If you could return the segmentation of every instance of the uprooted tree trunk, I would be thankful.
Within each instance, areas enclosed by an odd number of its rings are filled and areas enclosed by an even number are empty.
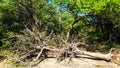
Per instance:
[[[36,65],[41,61],[47,57],[49,57],[48,54],[48,53],[53,52],[51,53],[59,54],[59,56],[54,56],[58,58],[57,61],[59,62],[63,60],[67,57],[69,57],[71,59],[72,57],[76,58],[75,57],[83,58],[98,59],[109,61],[111,61],[115,63],[120,64],[120,59],[118,55],[118,50],[114,48],[112,48],[108,54],[95,53],[81,50],[80,48],[79,50],[79,46],[90,46],[84,43],[86,42],[76,42],[78,43],[65,41],[63,39],[59,38],[60,40],[57,41],[62,44],[58,44],[60,45],[64,45],[64,47],[62,48],[56,48],[50,44],[49,45],[49,41],[53,39],[55,37],[51,37],[51,36],[53,32],[52,32],[47,36],[43,36],[45,35],[40,34],[39,29],[38,31],[36,27],[36,31],[31,30],[26,26],[25,25],[26,30],[25,28],[25,36],[23,36],[23,35],[19,37],[18,35],[17,37],[21,43],[17,46],[15,45],[16,47],[21,49],[25,49],[26,53],[23,54],[21,53],[18,54],[22,54],[20,57],[21,60],[25,61],[26,59],[29,60],[30,63],[27,64],[34,66]],[[19,47],[19,45],[20,45],[22,46]],[[30,45],[29,46],[29,47],[26,46]],[[25,50],[20,50],[23,51]],[[56,37],[55,38],[56,40]],[[63,41],[60,41],[61,40]],[[32,41],[34,42],[31,42]],[[62,42],[64,43],[61,43]],[[27,50],[28,49],[30,50]]]
[[[108,52],[110,53],[105,54],[97,53],[90,52],[81,50],[77,47],[77,44],[82,44],[80,43],[70,43],[72,44],[68,44],[70,48],[71,47],[73,49],[71,54],[73,55],[74,53],[74,56],[81,57],[82,59],[82,57],[86,58],[95,59],[99,59],[109,61],[111,61],[118,64],[120,63],[120,57],[117,55],[119,54],[117,49],[115,48],[110,48],[112,49]]]
[[[88,57],[93,57],[95,59],[101,59],[105,60],[110,61],[111,59],[112,54],[111,53],[105,54],[95,53],[91,52],[83,51],[79,49],[74,45],[70,47],[72,47],[73,48],[75,53],[80,56],[81,55],[90,56]]]
[[[56,53],[56,52],[60,53],[59,57],[58,57],[57,61],[60,62],[66,58],[66,57],[70,57],[70,58],[74,57],[75,58],[76,57],[83,58],[96,59],[108,61],[111,61],[117,64],[119,64],[120,62],[119,56],[117,56],[118,54],[118,50],[116,48],[112,48],[108,54],[95,53],[86,51],[83,51],[78,48],[77,47],[75,43],[70,43],[66,45],[68,46],[61,49],[59,49],[52,47],[46,46],[42,48],[42,49],[41,48],[40,46],[37,46],[34,48],[39,49],[41,49],[42,50],[40,52],[37,56],[32,62],[32,64],[33,66],[39,63],[36,62],[38,61],[40,56],[41,56],[42,52],[45,51],[51,52],[51,51]]]

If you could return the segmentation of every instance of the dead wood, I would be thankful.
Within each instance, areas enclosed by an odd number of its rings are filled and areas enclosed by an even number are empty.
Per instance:
[[[35,59],[33,60],[34,62],[38,60],[42,53],[44,49],[43,47]]]
[[[68,54],[71,59],[71,55],[72,57],[79,57],[79,58],[89,58],[89,59],[95,59],[95,60],[105,60],[105,61],[111,61],[118,64],[120,64],[120,57],[118,56],[118,52],[116,48],[111,48],[110,52],[106,54],[102,54],[102,53],[94,53],[94,52],[88,52],[88,51],[84,51],[79,49],[79,48],[77,48],[77,45],[78,43],[69,43],[67,44],[69,48],[72,48],[72,50],[70,50],[66,48],[66,49],[65,49],[62,51],[61,55],[60,55],[61,59],[58,59],[59,61],[61,61],[65,59],[65,57],[68,57]],[[67,56],[66,56],[66,53],[67,53]],[[62,56],[62,57],[61,56]]]
[[[55,39],[56,41],[56,38],[52,37],[51,36],[53,32],[52,30],[51,32],[48,36],[40,37],[42,36],[39,31],[35,30],[37,31],[30,30],[26,25],[26,31],[25,29],[26,33],[25,38],[24,37],[23,35],[21,39],[20,37],[20,41],[22,42],[22,46],[24,46],[24,48],[22,49],[30,49],[26,51],[28,52],[26,53],[23,55],[22,55],[21,59],[24,60],[31,60],[28,62],[31,62],[33,66],[38,64],[38,63],[48,57],[45,56],[49,54],[48,53],[52,52],[56,54],[56,53],[60,53],[58,54],[60,55],[56,56],[58,62],[60,62],[66,58],[68,58],[69,57],[71,61],[72,56],[73,57],[78,58],[76,57],[82,58],[97,59],[109,61],[111,61],[115,63],[120,63],[119,60],[118,55],[117,51],[118,53],[117,49],[111,49],[109,53],[105,54],[100,53],[96,53],[82,50],[78,47],[81,46],[89,47],[89,45],[84,42],[72,42],[74,41],[70,42],[65,40],[61,38],[60,39],[59,41],[58,39],[58,45],[62,45],[64,47],[59,48],[55,47],[52,45],[50,45],[48,41],[52,40],[50,39]],[[22,41],[29,41],[26,43],[30,43],[29,46],[30,44],[29,48],[27,48],[26,44]],[[23,48],[18,47],[21,49]],[[30,35],[28,36],[26,36],[26,35]],[[32,40],[29,39],[33,38],[32,39]],[[29,42],[32,41],[34,42]],[[31,46],[33,47],[30,47]],[[30,58],[27,58],[28,57]]]
[[[95,59],[101,59],[109,61],[111,60],[111,54],[110,53],[106,54],[103,54],[90,52],[79,50],[76,46],[75,48],[74,46],[75,50],[74,52],[79,55],[83,55],[93,57]]]
[[[41,48],[40,46],[36,46],[35,48],[37,49],[41,49],[39,54],[38,55],[35,60],[36,60],[35,63],[38,64],[36,63],[37,61],[37,59],[38,61],[41,54],[43,51],[43,50],[49,52],[58,52],[59,54],[57,61],[60,62],[66,58],[70,57],[69,58],[71,59],[73,57],[78,58],[76,57],[81,58],[86,58],[96,60],[100,60],[111,61],[118,64],[119,63],[120,63],[117,54],[118,56],[117,50],[113,48],[111,49],[109,53],[105,54],[99,53],[90,52],[81,50],[77,47],[78,45],[79,44],[80,44],[80,42],[78,43],[68,43],[67,46],[60,49],[58,49],[54,47],[50,46],[52,47],[48,46],[46,46],[42,48],[42,49]]]

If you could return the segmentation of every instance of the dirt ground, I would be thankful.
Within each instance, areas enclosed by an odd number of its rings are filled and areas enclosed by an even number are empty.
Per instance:
[[[67,60],[60,62],[62,63],[58,63],[57,64],[56,59],[50,58],[52,59],[47,59],[40,63],[39,66],[41,68],[120,68],[120,66],[117,65],[113,63],[99,60],[98,62],[98,60],[94,60],[82,58],[74,58],[73,57],[72,62],[68,63],[68,59],[65,59]]]
[[[38,66],[32,67],[33,68],[120,68],[120,66],[115,64],[111,62],[107,62],[102,60],[94,60],[82,58],[73,58],[71,62],[67,61],[69,60],[67,59],[59,63],[57,62],[56,58],[50,58],[46,59],[37,65]],[[31,68],[31,67],[18,66],[13,64],[14,63],[14,59],[6,59],[0,63],[0,68]]]

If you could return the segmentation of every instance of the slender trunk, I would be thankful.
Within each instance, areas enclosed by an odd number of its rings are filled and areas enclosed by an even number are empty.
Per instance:
[[[59,23],[63,22],[62,21],[61,19],[62,13],[62,4],[60,4],[59,9],[59,14],[58,12],[59,18]]]

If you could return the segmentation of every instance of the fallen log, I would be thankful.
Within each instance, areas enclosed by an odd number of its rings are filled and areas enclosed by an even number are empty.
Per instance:
[[[110,61],[115,58],[116,56],[116,54],[119,54],[115,51],[118,51],[114,48],[112,48],[109,53],[105,54],[97,53],[85,51],[81,50],[74,45],[69,45],[71,46],[64,48],[66,49],[58,49],[53,47],[49,47],[49,46],[44,47],[44,50],[48,50],[49,53],[49,51],[56,52],[64,52],[70,55],[70,54],[75,53],[74,55],[78,57],[78,56],[81,57],[82,55],[82,57],[86,56],[91,58],[91,57],[95,59],[99,59],[103,60]],[[69,48],[69,47],[73,49],[73,52],[68,50]],[[35,48],[40,49],[42,49],[38,46]],[[65,52],[65,50],[66,50],[66,51]],[[114,58],[113,58],[113,57],[114,57]]]
[[[120,65],[120,58],[118,49],[114,48],[111,48],[109,52],[109,53],[106,54],[98,53],[91,52],[80,50],[77,46],[78,43],[69,43],[67,44],[69,49],[69,47],[73,49],[71,51],[65,48],[66,51],[63,51],[63,52],[68,54],[67,57],[69,54],[70,59],[71,57],[71,56],[75,57],[79,57],[82,58],[85,57],[83,58],[96,59],[98,60],[99,58],[99,60],[112,61],[112,62]],[[62,53],[60,53],[64,56],[67,55]],[[64,58],[66,57],[62,57]],[[75,56],[73,56],[73,55],[74,55]]]
[[[72,49],[73,47],[75,54],[76,52],[76,56],[87,58],[92,59],[99,59],[109,61],[111,61],[116,64],[120,65],[120,58],[118,50],[115,48],[111,48],[111,51],[110,49],[109,53],[106,54],[96,53],[91,52],[83,51],[79,49],[75,46],[72,46]]]
[[[84,55],[89,57],[93,57],[95,59],[101,59],[105,60],[110,61],[111,59],[112,54],[110,53],[106,54],[96,53],[91,52],[83,51],[79,49],[75,46],[71,47],[74,49],[74,53],[76,53],[78,55]]]
[[[110,52],[106,54],[98,53],[91,52],[85,51],[79,49],[76,44],[70,43],[66,45],[68,45],[68,46],[61,49],[58,49],[54,47],[50,46],[46,46],[42,47],[40,46],[36,46],[33,48],[40,49],[41,50],[40,54],[39,52],[36,58],[36,60],[39,60],[39,58],[41,55],[42,51],[52,52],[55,53],[59,53],[60,54],[59,57],[60,59],[61,57],[60,62],[62,58],[63,61],[64,60],[66,56],[67,57],[71,57],[72,54],[72,57],[75,56],[73,57],[86,58],[99,60],[98,59],[100,60],[111,61],[117,64],[120,64],[120,57],[118,57],[118,53],[119,54],[117,49],[115,48],[111,48]]]

